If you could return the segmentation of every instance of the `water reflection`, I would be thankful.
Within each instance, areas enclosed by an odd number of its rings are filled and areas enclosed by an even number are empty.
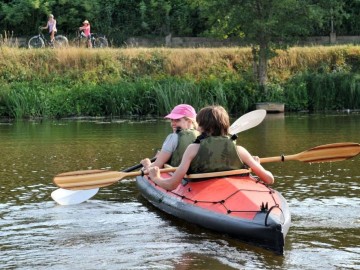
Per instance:
[[[138,163],[143,157],[151,157],[169,131],[169,123],[162,121],[84,121],[15,122],[0,125],[0,147],[2,151],[0,167],[0,269],[210,269],[357,269],[360,264],[360,222],[358,212],[360,204],[360,178],[359,157],[338,163],[309,164],[301,162],[270,163],[265,165],[276,177],[274,188],[281,192],[289,202],[293,223],[287,237],[284,256],[275,256],[272,252],[243,243],[235,239],[208,231],[172,218],[158,211],[139,196],[133,179],[127,179],[103,189],[91,200],[83,204],[65,207],[56,205],[50,198],[50,193],[56,188],[52,183],[53,176],[61,172],[91,168],[107,168],[113,170],[120,170]],[[359,142],[360,124],[360,114],[309,115],[282,115],[268,115],[262,124],[255,128],[241,133],[239,141],[254,154],[264,157],[295,154],[318,145],[343,141]]]

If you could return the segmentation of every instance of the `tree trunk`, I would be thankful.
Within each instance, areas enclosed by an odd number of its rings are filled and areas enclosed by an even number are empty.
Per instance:
[[[259,55],[259,59],[258,81],[260,85],[261,86],[262,86],[266,94],[267,73],[267,63],[268,65],[267,51],[268,49],[266,44],[265,43],[261,43],[263,44],[260,44]]]
[[[259,75],[258,58],[259,60],[258,53],[258,49],[254,46],[252,46],[252,50],[253,64],[253,77],[254,81],[258,82]]]
[[[268,60],[267,53],[268,47],[266,43],[262,43],[258,49],[254,46],[252,47],[253,65],[253,72],[255,79],[264,90],[266,94],[267,73],[267,68]]]

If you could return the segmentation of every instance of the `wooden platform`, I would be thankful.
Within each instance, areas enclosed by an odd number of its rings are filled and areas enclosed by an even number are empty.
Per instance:
[[[283,113],[285,109],[285,105],[284,103],[268,102],[265,102],[261,103],[256,103],[256,109],[263,109],[270,113]]]

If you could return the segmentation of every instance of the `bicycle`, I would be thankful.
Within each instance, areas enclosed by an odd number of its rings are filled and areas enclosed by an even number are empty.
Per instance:
[[[49,47],[58,48],[67,47],[68,45],[68,40],[65,36],[61,35],[56,35],[53,42],[51,42],[46,38],[42,32],[42,27],[39,27],[39,34],[30,38],[28,42],[28,47],[29,49],[36,48],[44,48],[45,46]]]
[[[105,48],[109,46],[106,37],[103,35],[99,35],[96,33],[91,33],[91,42],[92,48]],[[77,31],[76,37],[73,39],[72,44],[77,47],[88,47],[88,37],[86,37],[82,31]]]

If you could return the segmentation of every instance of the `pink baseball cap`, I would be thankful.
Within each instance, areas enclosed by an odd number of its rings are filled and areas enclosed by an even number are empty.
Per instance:
[[[174,107],[170,114],[167,115],[163,118],[176,119],[180,119],[184,117],[187,117],[195,119],[196,117],[196,113],[195,109],[191,106],[187,104],[181,104]]]

